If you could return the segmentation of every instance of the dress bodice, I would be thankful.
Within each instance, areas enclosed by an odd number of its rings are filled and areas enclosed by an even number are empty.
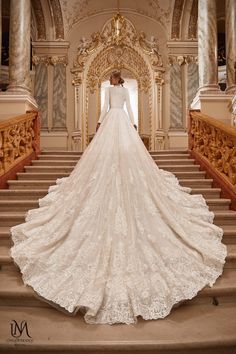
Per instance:
[[[120,86],[116,85],[118,86],[110,86],[105,88],[105,98],[104,103],[98,122],[101,123],[105,116],[107,112],[108,107],[109,105],[109,109],[117,108],[122,109],[124,108],[124,103],[126,103],[126,107],[129,115],[130,121],[131,119],[132,124],[136,124],[134,122],[134,116],[131,108],[129,92],[127,88]]]
[[[127,89],[121,86],[110,86],[112,87],[108,87],[109,91],[109,98],[110,108],[123,108],[126,98],[126,92],[125,92]]]

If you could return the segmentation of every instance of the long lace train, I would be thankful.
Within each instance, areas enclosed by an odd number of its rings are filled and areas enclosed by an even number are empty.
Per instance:
[[[11,249],[11,255],[21,271],[24,283],[32,287],[36,294],[46,301],[68,313],[74,315],[80,310],[84,315],[85,321],[92,324],[101,323],[136,323],[139,315],[147,320],[162,318],[168,315],[173,307],[185,300],[193,298],[203,287],[212,285],[222,273],[227,253],[226,247],[222,242],[223,229],[213,224],[214,213],[210,211],[202,195],[190,195],[191,189],[181,186],[175,176],[170,172],[159,169],[148,152],[125,112],[119,108],[111,108],[93,139],[76,165],[70,176],[57,179],[56,184],[49,187],[47,195],[39,200],[39,208],[28,210],[24,223],[11,227],[12,239],[14,243]]]

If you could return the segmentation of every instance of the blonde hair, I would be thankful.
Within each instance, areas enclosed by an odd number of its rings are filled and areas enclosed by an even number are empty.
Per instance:
[[[124,80],[121,76],[121,72],[117,70],[113,71],[112,70],[111,76],[117,78],[119,78],[118,83],[122,85],[123,87],[124,81]]]

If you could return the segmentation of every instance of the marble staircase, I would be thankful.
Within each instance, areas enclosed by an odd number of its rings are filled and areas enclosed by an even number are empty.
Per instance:
[[[46,194],[49,186],[55,183],[56,179],[70,174],[82,154],[75,151],[57,151],[43,150],[37,160],[33,160],[30,166],[25,166],[25,171],[17,174],[18,180],[8,180],[9,189],[0,190],[0,353],[38,353],[42,351],[46,354],[61,353],[134,353],[197,354],[232,354],[236,354],[236,211],[230,210],[230,199],[221,198],[221,189],[213,187],[213,182],[200,167],[190,156],[187,150],[177,150],[151,151],[150,154],[158,166],[175,174],[183,186],[191,186],[193,194],[203,194],[209,207],[215,214],[214,222],[224,229],[223,242],[227,245],[228,253],[223,273],[212,288],[203,288],[194,299],[187,301],[179,307],[172,310],[171,314],[162,320],[145,321],[140,316],[136,325],[89,325],[84,322],[83,316],[80,312],[75,316],[70,316],[53,308],[48,304],[35,297],[33,289],[23,284],[20,272],[14,264],[9,254],[9,249],[11,245],[9,230],[11,226],[24,222],[24,217],[27,210],[38,207],[38,199]],[[19,321],[26,320],[33,339],[30,343],[21,343],[11,340],[10,333],[10,324],[13,319]]]

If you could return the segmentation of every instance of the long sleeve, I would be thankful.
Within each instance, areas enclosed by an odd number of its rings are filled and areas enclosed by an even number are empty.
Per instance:
[[[101,123],[103,120],[107,112],[108,107],[109,103],[109,87],[106,87],[105,90],[105,97],[103,107],[99,118],[98,123]]]
[[[128,89],[126,87],[125,94],[126,102],[126,106],[129,116],[130,119],[133,125],[135,124],[134,119],[134,117],[130,102],[130,97]]]

